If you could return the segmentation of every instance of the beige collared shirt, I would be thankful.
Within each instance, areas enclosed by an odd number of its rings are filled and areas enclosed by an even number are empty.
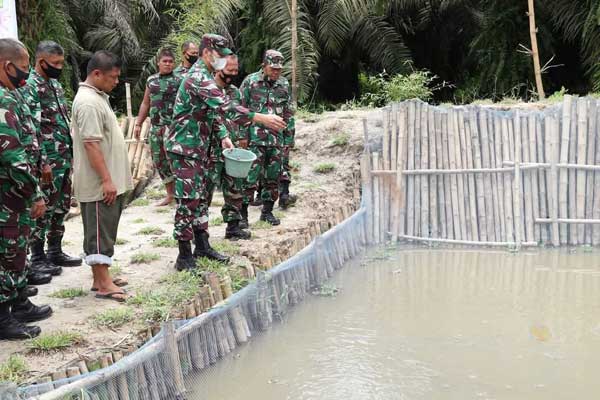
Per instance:
[[[110,105],[108,95],[92,86],[82,82],[73,102],[72,115],[72,124],[74,155],[73,181],[75,196],[79,202],[91,202],[103,200],[102,182],[100,178],[89,162],[84,146],[84,142],[99,142],[106,165],[119,195],[133,189],[130,165],[128,159],[128,153],[123,133],[120,128],[116,117]]]

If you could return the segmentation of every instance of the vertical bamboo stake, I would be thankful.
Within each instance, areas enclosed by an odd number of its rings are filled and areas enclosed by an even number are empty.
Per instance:
[[[360,163],[361,165],[361,177],[362,183],[364,204],[366,208],[367,216],[367,230],[368,242],[371,243],[373,239],[373,201],[371,169],[371,161],[368,152],[363,152]]]
[[[469,188],[469,206],[471,225],[471,236],[473,241],[477,241],[481,240],[479,235],[478,210],[478,196],[475,177],[472,173],[467,176]],[[464,120],[465,142],[465,148],[464,153],[466,157],[466,167],[469,169],[473,169],[474,165],[473,158],[473,153],[475,152],[479,153],[479,146],[475,147],[472,144],[472,136],[477,135],[477,129],[476,124],[471,124],[470,118],[466,118],[472,113],[466,110],[462,119]],[[479,178],[482,175],[478,174]],[[483,224],[481,227],[484,228]]]
[[[512,189],[511,178],[509,174],[504,174],[504,208],[506,224],[506,231],[507,241],[516,241],[513,235],[514,229],[513,210]],[[508,127],[508,120],[505,118],[502,119],[502,157],[499,161],[500,166],[504,160],[509,160],[510,149]]]
[[[455,198],[455,181],[453,175],[443,175],[446,205],[445,210],[448,227],[447,228],[448,238],[453,239],[459,238],[458,225],[458,209],[457,198]],[[442,126],[443,158],[444,169],[448,169],[451,168],[451,162],[450,160],[454,151],[453,142],[451,139],[451,117],[449,112],[445,112],[441,117]]]
[[[484,183],[480,186],[484,199],[483,206],[485,230],[480,230],[480,234],[485,233],[482,237],[486,240],[495,241],[500,239],[495,236],[494,212],[493,207],[492,185],[491,183],[492,179],[491,174],[485,174],[480,178]],[[478,145],[481,150],[477,152],[481,156],[475,158],[475,166],[479,165],[483,168],[490,168],[490,146],[488,132],[488,114],[482,109],[478,107],[477,112],[479,126]],[[474,125],[478,122],[474,120]]]
[[[466,222],[465,209],[464,194],[463,175],[452,174],[452,203],[453,213],[455,217],[453,223],[455,230],[456,238],[466,240]],[[461,162],[460,135],[458,124],[458,116],[456,110],[449,109],[449,160],[451,169],[458,169]]]
[[[415,169],[414,149],[415,143],[415,103],[411,101],[412,102],[408,102],[408,144],[407,148],[408,166],[409,170]],[[407,216],[406,218],[407,222],[407,233],[410,237],[415,235],[414,224],[414,203],[415,181],[414,175],[409,175],[406,177],[407,185],[407,206],[406,210]]]
[[[377,176],[373,176],[373,180],[374,216],[374,239],[375,243],[381,243],[380,228],[379,230],[380,224],[381,215],[380,202],[380,180],[381,178]],[[372,155],[373,168],[374,170],[378,169],[379,165],[379,155],[377,152],[373,152]]]
[[[406,168],[407,156],[407,108],[405,103],[403,103],[399,110],[398,120],[399,128],[399,133],[397,157],[397,173],[396,177],[399,194],[399,202],[398,206],[399,210],[399,222],[398,220],[399,228],[395,231],[402,235],[406,233],[406,178],[402,175],[402,171]]]
[[[430,208],[429,201],[429,175],[423,175],[421,183],[421,229],[420,229],[422,237],[431,237],[430,230],[430,224],[429,219],[430,215],[429,208]],[[421,129],[421,169],[429,169],[429,151],[430,153],[429,142],[428,111],[429,105],[427,104],[423,104],[421,110],[421,121],[420,125]]]
[[[163,327],[165,338],[165,346],[168,360],[170,365],[168,367],[171,372],[175,388],[177,392],[175,397],[183,397],[185,390],[183,375],[181,368],[181,362],[179,358],[179,354],[178,347],[175,335],[174,321],[167,321]]]
[[[389,105],[383,110],[384,120],[384,129],[383,152],[382,163],[383,161],[383,170],[390,170],[390,156],[391,150],[390,145],[392,132],[391,125],[391,113]],[[381,226],[380,228],[383,233],[383,236],[386,237],[386,234],[389,230],[389,222],[390,184],[389,186],[390,180],[387,175],[380,178],[380,182],[382,182],[382,189],[379,194],[382,195],[382,213]]]
[[[429,201],[430,227],[431,237],[435,238],[439,238],[438,215],[439,204],[437,196],[437,181],[438,177],[435,175],[430,176],[429,189]],[[434,111],[433,107],[428,107],[427,119],[428,117],[429,151],[430,154],[429,161],[430,168],[437,168],[437,157],[436,134]]]
[[[559,134],[558,121],[554,116],[546,116],[545,120],[546,130],[549,139],[548,143],[546,159],[551,165],[547,190],[548,194],[549,213],[552,220],[551,231],[551,238],[553,246],[557,247],[560,245],[562,238],[559,232],[559,226],[557,222],[559,214],[559,198],[561,195],[559,191],[557,161],[559,157],[558,138]]]
[[[444,238],[448,238],[448,225],[446,213],[446,202],[444,186],[444,176],[438,176],[437,179],[438,207],[439,220],[438,237]],[[437,153],[436,160],[436,168],[440,169],[444,169],[444,150],[442,138],[442,117],[441,113],[434,109],[435,143],[435,152]]]
[[[594,219],[600,219],[600,172],[593,172],[594,184],[593,209],[593,215],[592,213]],[[594,225],[593,229],[592,242],[595,246],[596,245],[600,244],[600,226]],[[600,141],[596,136],[596,141],[597,143],[595,153],[595,164],[600,164]],[[595,118],[595,122],[596,128],[593,132],[594,135],[598,135],[597,129],[600,129],[600,123],[597,118],[600,118],[600,112],[596,111]],[[593,103],[593,108],[596,110],[598,109],[598,101],[594,100]]]
[[[415,110],[415,135],[414,150],[415,154],[414,158],[415,162],[415,169],[421,168],[421,148],[422,134],[421,123],[422,103],[417,100]],[[414,198],[414,219],[414,231],[416,236],[420,236],[424,233],[421,232],[421,186],[423,177],[417,174],[414,178],[415,183]]]
[[[563,106],[562,125],[559,151],[560,151],[559,163],[567,163],[568,161],[571,122],[572,96],[568,95],[564,95]],[[565,168],[558,171],[558,190],[559,218],[568,218],[568,172]],[[567,237],[567,226],[563,224],[559,226],[560,232],[560,242],[565,245],[568,242]]]
[[[588,136],[587,143],[587,160],[586,164],[591,165],[595,165],[595,153],[597,144],[596,137],[596,133],[598,128],[597,121],[597,112],[596,101],[592,99],[585,99],[588,104],[589,114],[588,112],[589,120],[587,132]],[[595,172],[591,171],[586,171],[586,189],[585,219],[592,219],[594,210],[593,208],[594,192],[594,178]],[[593,225],[585,225],[585,244],[592,245]]]
[[[569,163],[577,163],[577,116],[576,114],[577,102],[576,96],[571,108],[571,112],[570,143],[568,154]],[[577,218],[577,197],[576,193],[577,177],[577,170],[568,170],[568,218]],[[578,245],[577,225],[567,225],[568,230],[569,243],[573,245]]]
[[[535,17],[535,13],[534,0],[528,0],[528,10],[530,33],[531,42],[532,46],[531,53],[533,61],[536,84],[538,95],[540,99],[545,99],[545,94],[543,86],[541,67],[539,57],[539,53],[537,39],[537,30]]]
[[[529,187],[528,191],[531,195],[532,207],[530,215],[529,213],[530,228],[533,229],[533,240],[537,242],[541,242],[541,228],[540,224],[535,224],[535,220],[540,217],[540,203],[539,194],[541,191],[538,182],[538,170],[525,171],[525,177],[527,180]],[[527,121],[527,132],[523,131],[524,137],[528,137],[528,140],[522,141],[529,150],[528,153],[524,151],[524,162],[539,162],[538,158],[536,154],[537,145],[536,134],[536,127],[537,119],[534,114],[529,114]],[[530,238],[526,241],[531,241],[531,236]]]
[[[132,106],[131,87],[130,83],[125,83],[126,93],[126,103],[127,117],[129,118],[133,118]]]
[[[521,140],[520,117],[518,109],[515,115],[514,150],[514,178],[513,182],[514,186],[513,188],[514,192],[513,199],[514,205],[515,237],[515,242],[517,250],[520,249],[522,238],[522,232],[521,228],[522,224],[521,215],[521,200],[523,197],[523,192],[521,186],[521,173],[520,169],[521,155]]]
[[[380,243],[385,243],[387,238],[386,232],[387,220],[388,218],[386,206],[386,201],[389,196],[388,184],[389,180],[386,176],[378,178],[379,186],[379,206],[380,210],[379,229],[379,233]],[[381,159],[379,159],[378,169],[383,169],[383,164]]]
[[[577,114],[577,130],[578,134],[577,141],[577,158],[576,162],[579,164],[586,164],[586,159],[587,151],[586,147],[588,123],[587,116],[587,99],[583,98],[577,100],[576,106]],[[577,176],[576,197],[577,206],[576,211],[576,219],[585,219],[586,176],[586,171],[582,170],[576,172]],[[583,244],[585,241],[585,229],[584,225],[580,224],[576,226],[578,243]]]
[[[504,204],[505,196],[505,191],[504,182],[505,178],[504,174],[499,173],[494,175],[495,181],[493,181],[495,190],[497,222],[500,228],[500,241],[513,241],[512,236],[509,240],[507,232],[506,213]],[[493,150],[492,154],[493,158],[493,166],[496,167],[501,166],[503,158],[502,154],[502,118],[497,115],[492,115],[494,123],[494,129],[489,132],[493,132],[493,139],[491,143]]]
[[[537,153],[539,163],[540,162],[550,162],[546,155],[548,151],[547,148],[550,135],[549,130],[551,129],[544,119],[544,125],[543,127],[541,117],[536,119],[536,123],[535,127],[536,131]],[[549,202],[549,189],[547,191],[549,170],[541,169],[538,173],[539,192],[540,208],[539,215],[545,218],[550,218],[548,202]],[[540,225],[541,235],[541,240],[544,244],[550,241],[550,225]]]
[[[522,182],[521,186],[523,195],[522,198],[524,207],[520,208],[522,212],[524,209],[523,220],[523,224],[525,228],[525,234],[524,238],[526,242],[532,242],[537,240],[534,233],[535,219],[533,212],[534,192],[532,185],[532,176],[535,172],[531,170],[522,172]],[[516,150],[521,156],[521,161],[526,162],[531,161],[530,154],[530,150],[535,144],[535,140],[532,141],[529,135],[528,118],[522,117],[516,123],[520,123],[519,140],[518,142],[520,146]],[[537,187],[535,191],[535,196],[537,196]]]

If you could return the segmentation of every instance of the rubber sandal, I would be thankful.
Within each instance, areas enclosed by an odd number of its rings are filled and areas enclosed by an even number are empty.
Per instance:
[[[112,283],[119,287],[123,287],[128,285],[129,283],[129,282],[121,278],[115,278]],[[97,290],[99,289],[93,287],[89,290],[93,292],[99,291]]]
[[[111,293],[103,294],[96,294],[95,297],[99,299],[104,299],[116,301],[122,303],[123,303],[128,299],[120,297],[115,297],[115,295],[122,295],[126,296],[126,292],[109,292]]]

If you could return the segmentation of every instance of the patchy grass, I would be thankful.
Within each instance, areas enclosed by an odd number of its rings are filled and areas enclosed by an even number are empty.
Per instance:
[[[344,133],[340,133],[333,138],[332,143],[335,147],[336,146],[344,147],[348,145],[350,137],[348,134]]]
[[[162,208],[157,208],[153,211],[156,213],[160,214],[164,214],[172,212],[172,209],[168,207],[160,207]]]
[[[172,238],[160,238],[153,241],[152,244],[154,247],[169,248],[177,248],[178,246],[178,241]]]
[[[92,322],[95,326],[100,327],[104,327],[114,329],[120,327],[125,324],[133,320],[134,316],[134,313],[132,309],[128,307],[123,308],[116,308],[110,309],[97,313],[92,316]]]
[[[29,351],[34,352],[45,353],[63,350],[72,346],[80,344],[84,342],[83,336],[79,333],[75,332],[61,331],[56,331],[58,332],[46,333],[41,335],[28,341],[27,344]]]
[[[297,162],[299,161],[291,160],[289,163],[290,168],[292,171],[299,172],[301,169],[301,163]]]
[[[162,257],[158,254],[154,253],[146,253],[142,252],[140,253],[134,254],[131,258],[130,262],[133,264],[147,264],[160,259]]]
[[[28,367],[24,359],[20,356],[16,355],[12,355],[4,362],[0,364],[0,382],[6,381],[15,383],[20,384],[24,382],[27,376]]]
[[[221,276],[222,274],[227,268],[225,264],[214,260],[209,259],[205,257],[201,257],[196,260],[196,264],[200,271],[210,271],[217,272]]]
[[[322,174],[326,174],[331,172],[335,170],[337,164],[333,163],[320,163],[316,165],[315,165],[313,169],[313,172]]]
[[[124,245],[129,243],[129,240],[122,238],[117,238],[115,244],[118,245]]]
[[[273,215],[277,218],[281,220],[282,219],[285,217],[285,213],[281,211],[277,210],[274,210],[273,213]]]
[[[113,277],[120,275],[123,271],[121,266],[120,266],[118,262],[114,262],[112,266],[109,269],[109,271]]]
[[[181,272],[173,272],[161,278],[158,285],[145,291],[141,291],[128,300],[128,304],[135,306],[140,308],[144,319],[148,321],[161,322],[168,319],[172,310],[177,307],[186,302],[198,293],[198,289],[203,283],[202,277],[197,272],[191,271],[183,271]]]
[[[129,206],[136,207],[147,206],[150,204],[150,200],[146,198],[139,198],[137,199],[136,199],[129,204]]]
[[[147,221],[143,218],[137,218],[132,221],[132,223],[146,223]]]
[[[67,299],[86,296],[87,292],[82,288],[66,288],[59,290],[55,291],[49,295],[51,297],[63,299]]]
[[[273,226],[271,224],[265,221],[260,221],[260,220],[253,224],[252,225],[252,229],[259,230],[269,229]]]
[[[220,217],[215,217],[210,220],[209,222],[209,226],[218,226],[223,224],[224,222],[222,216],[218,216]]]
[[[158,189],[148,189],[145,194],[146,198],[153,200],[160,200],[166,197],[167,195],[166,191]]]
[[[159,227],[153,226],[148,226],[143,228],[136,234],[145,235],[161,235],[165,233],[165,231]]]
[[[212,246],[217,252],[231,255],[238,254],[239,250],[240,250],[239,246],[227,240],[223,240],[221,241],[217,241],[213,243],[212,242]]]

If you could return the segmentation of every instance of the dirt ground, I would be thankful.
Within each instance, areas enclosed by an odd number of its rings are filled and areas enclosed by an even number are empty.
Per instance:
[[[287,254],[284,250],[311,222],[332,214],[339,206],[352,203],[353,190],[352,173],[358,170],[359,155],[363,148],[362,118],[367,118],[370,137],[377,137],[382,128],[381,113],[376,110],[355,110],[311,115],[297,122],[296,148],[291,157],[297,168],[291,190],[300,196],[296,206],[284,212],[281,226],[254,230],[252,240],[235,242],[240,248],[233,258],[235,264],[260,266],[265,255]],[[136,341],[136,333],[146,325],[138,319],[115,330],[94,327],[90,320],[94,314],[113,308],[128,307],[112,301],[96,299],[89,290],[91,282],[91,271],[86,265],[75,268],[64,268],[62,275],[54,278],[51,284],[39,287],[40,294],[32,300],[37,304],[51,304],[55,314],[49,319],[39,323],[44,333],[68,330],[81,333],[85,339],[84,343],[60,352],[40,355],[28,351],[27,342],[0,342],[0,363],[16,352],[24,357],[29,369],[30,380],[53,371],[78,358],[90,358],[104,350],[117,345]],[[163,210],[155,206],[153,198],[147,206],[129,206],[124,212],[119,229],[119,238],[128,242],[117,247],[114,259],[121,271],[120,276],[129,281],[128,291],[132,293],[157,286],[160,278],[174,271],[173,266],[177,252],[177,248],[156,248],[151,243],[158,238],[171,238],[174,208]],[[70,254],[81,254],[83,231],[80,217],[74,217],[67,222],[64,248]],[[71,299],[60,299],[48,296],[53,292],[68,288],[84,288],[87,296]],[[131,264],[131,256],[143,252],[160,254],[160,259],[146,264]],[[223,242],[225,225],[210,226],[211,243]],[[335,163],[335,170],[325,174],[313,172],[313,168],[320,163]],[[220,216],[221,195],[216,193],[214,205],[211,209],[211,219]],[[138,232],[147,227],[159,228],[164,233],[144,236]],[[250,207],[250,224],[258,221],[259,207]],[[145,192],[155,191],[162,185],[155,177]]]

